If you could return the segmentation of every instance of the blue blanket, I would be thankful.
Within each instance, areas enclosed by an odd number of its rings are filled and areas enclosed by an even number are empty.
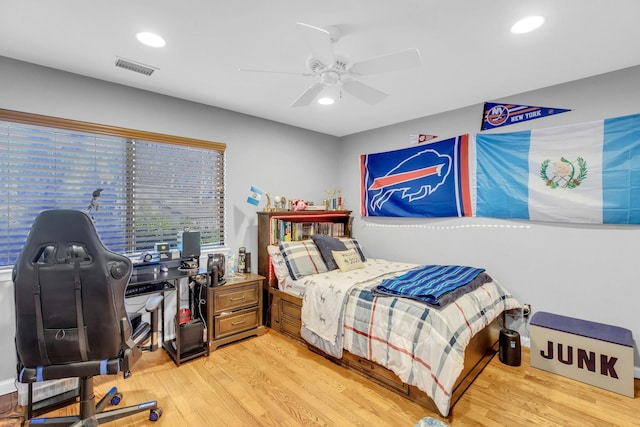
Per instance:
[[[374,289],[374,293],[381,295],[408,297],[422,301],[432,305],[444,305],[441,300],[443,296],[447,295],[473,282],[485,269],[465,266],[454,266],[426,265],[410,271],[400,276],[384,280]],[[482,284],[488,280],[483,279]]]

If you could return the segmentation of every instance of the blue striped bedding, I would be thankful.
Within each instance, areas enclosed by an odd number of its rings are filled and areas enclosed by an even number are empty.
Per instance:
[[[378,295],[397,296],[412,298],[436,306],[444,306],[460,294],[460,291],[467,292],[491,280],[486,274],[484,268],[450,265],[426,265],[414,269],[400,276],[383,280],[379,285],[374,288],[374,293]]]

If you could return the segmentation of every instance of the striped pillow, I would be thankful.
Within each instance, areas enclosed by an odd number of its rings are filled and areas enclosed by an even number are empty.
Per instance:
[[[328,270],[317,247],[312,240],[303,240],[305,241],[285,242],[281,242],[279,246],[281,252],[283,256],[291,277],[296,280],[308,275],[327,272]]]

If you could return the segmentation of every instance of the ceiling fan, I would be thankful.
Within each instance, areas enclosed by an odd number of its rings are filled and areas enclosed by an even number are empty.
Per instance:
[[[307,106],[326,88],[337,89],[339,93],[345,92],[371,105],[378,103],[389,95],[386,93],[359,81],[355,77],[382,73],[421,66],[421,58],[418,49],[412,48],[352,63],[346,58],[334,54],[333,45],[340,39],[340,30],[336,27],[319,28],[308,24],[297,22],[303,31],[303,35],[311,51],[311,55],[307,60],[306,65],[307,71],[302,73],[241,68],[239,71],[281,73],[316,77],[318,80],[303,92],[290,106],[295,107]]]

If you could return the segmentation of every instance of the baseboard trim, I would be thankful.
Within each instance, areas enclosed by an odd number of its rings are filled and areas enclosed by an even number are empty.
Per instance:
[[[3,395],[8,394],[13,392],[17,392],[17,388],[15,384],[16,378],[11,378],[13,379],[8,379],[0,381],[0,395]]]

